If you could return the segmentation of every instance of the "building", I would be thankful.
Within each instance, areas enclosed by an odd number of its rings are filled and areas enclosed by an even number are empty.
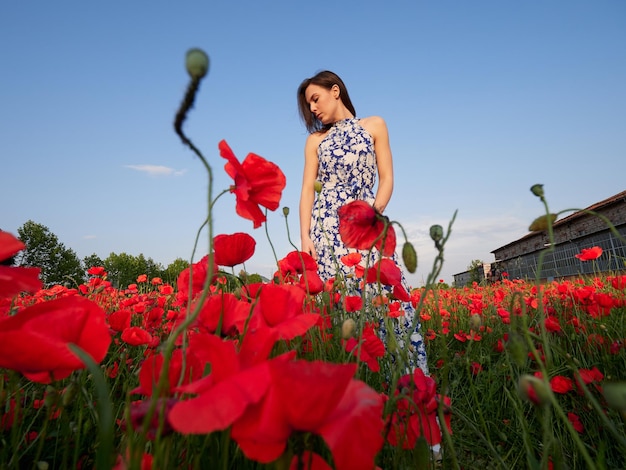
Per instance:
[[[535,279],[550,280],[603,272],[626,272],[626,190],[615,195],[556,221],[553,225],[553,246],[546,231],[531,232],[519,239],[492,251],[496,259],[490,264],[484,266],[484,275],[481,279],[496,280],[504,273],[511,279]],[[580,261],[575,255],[580,253],[582,249],[597,246],[603,248],[603,255],[592,261]],[[471,271],[454,274],[454,285],[458,287],[467,285],[471,278]]]

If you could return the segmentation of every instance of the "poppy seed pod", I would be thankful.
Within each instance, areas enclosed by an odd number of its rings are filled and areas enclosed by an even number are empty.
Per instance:
[[[430,227],[430,236],[432,240],[436,242],[440,241],[443,237],[444,233],[443,231],[443,227],[440,225],[434,225]]]
[[[317,194],[321,193],[322,189],[322,182],[318,180],[317,179],[314,183],[314,189]]]
[[[199,79],[203,77],[207,74],[209,67],[209,58],[207,54],[201,49],[197,48],[193,48],[188,50],[186,56],[186,68],[190,76],[195,79]]]
[[[402,258],[405,265],[407,269],[410,273],[415,273],[417,266],[417,254],[415,249],[411,243],[407,241],[404,243],[402,251]]]
[[[282,210],[283,210],[283,213],[286,218],[288,216],[290,211],[289,207],[285,206],[284,206]]]
[[[536,196],[541,198],[544,197],[543,185],[541,184],[534,184],[530,189],[532,193]]]

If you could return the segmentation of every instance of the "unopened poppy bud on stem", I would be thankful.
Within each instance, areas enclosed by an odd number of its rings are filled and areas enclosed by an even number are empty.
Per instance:
[[[443,237],[444,232],[443,231],[443,227],[440,225],[434,225],[430,227],[430,236],[432,240],[436,242],[440,241]]]
[[[417,266],[417,254],[415,249],[411,243],[407,241],[403,244],[402,255],[403,261],[407,269],[411,273],[415,273]]]
[[[195,79],[199,79],[203,77],[207,74],[209,67],[209,60],[208,55],[201,49],[197,48],[193,48],[187,51],[186,58],[186,68],[190,76]]]
[[[541,405],[541,406],[549,404],[549,393],[542,379],[526,373],[525,375],[521,376],[518,383],[518,390],[521,397],[536,405]]]
[[[283,213],[286,218],[288,216],[290,211],[289,207],[285,206],[284,206],[282,210],[283,210]]]
[[[531,188],[531,192],[536,196],[541,198],[544,196],[543,185],[541,184],[534,184]]]
[[[314,183],[314,188],[315,192],[319,194],[322,190],[322,183],[318,180],[317,179]]]
[[[342,337],[345,341],[346,340],[350,338],[353,337],[356,330],[356,324],[354,320],[350,318],[348,318],[343,322],[341,331]]]
[[[474,330],[478,330],[482,324],[482,319],[480,315],[478,314],[473,314],[470,318],[470,328]]]

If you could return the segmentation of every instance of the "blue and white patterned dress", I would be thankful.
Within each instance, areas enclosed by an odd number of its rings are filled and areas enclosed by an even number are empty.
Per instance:
[[[340,207],[354,200],[364,200],[373,205],[375,196],[374,189],[377,178],[377,165],[372,136],[360,124],[358,118],[349,118],[335,123],[318,146],[318,181],[322,183],[322,188],[313,205],[311,227],[311,235],[318,257],[319,275],[324,281],[341,276],[346,280],[353,277],[354,269],[343,265],[339,260],[342,256],[358,251],[362,254],[364,264],[368,254],[368,250],[347,249],[339,236],[339,222],[337,212]],[[403,303],[404,315],[391,319],[399,347],[403,349],[403,340],[407,331],[411,330],[410,338],[412,353],[409,358],[409,368],[419,367],[428,374],[426,355],[418,319],[414,319],[415,311],[410,302]],[[386,329],[381,317],[380,322],[380,338],[386,343]],[[380,255],[376,252],[372,254],[369,267],[379,259]],[[402,275],[402,284],[409,293],[408,285]]]

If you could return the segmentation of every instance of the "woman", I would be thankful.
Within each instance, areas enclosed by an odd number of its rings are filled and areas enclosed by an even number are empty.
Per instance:
[[[357,250],[346,248],[339,235],[339,223],[337,211],[340,207],[354,200],[364,200],[382,214],[390,199],[393,188],[393,172],[392,157],[386,123],[381,117],[375,116],[358,119],[344,82],[334,72],[323,71],[303,81],[298,90],[298,104],[300,114],[309,133],[305,146],[305,161],[300,206],[300,227],[302,251],[308,253],[317,261],[319,274],[323,281],[342,275],[347,276],[355,270],[340,261],[342,257]],[[409,302],[404,302],[404,316],[395,319],[394,329],[400,348],[407,330],[411,330],[410,340],[412,353],[409,358],[410,368],[419,367],[428,373],[425,350],[417,319],[413,319],[415,311]],[[385,341],[386,331],[381,318],[381,335]],[[374,253],[369,267],[380,257],[378,253]],[[316,186],[321,183],[321,189],[316,196]],[[366,250],[360,252],[364,258],[369,254]]]

